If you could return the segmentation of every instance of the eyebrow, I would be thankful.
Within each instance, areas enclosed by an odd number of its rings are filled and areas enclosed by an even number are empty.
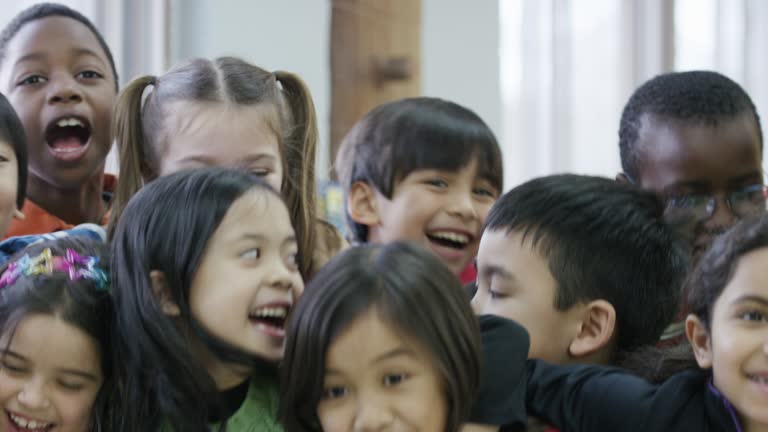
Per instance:
[[[94,382],[98,382],[99,378],[94,374],[74,369],[68,369],[57,369],[57,372],[68,375],[72,375],[89,380]]]
[[[245,240],[264,241],[267,239],[264,235],[253,233],[244,233],[238,237],[238,240]],[[297,239],[295,235],[284,238],[281,245],[285,245],[289,243],[296,243]]]
[[[400,346],[379,355],[373,359],[372,363],[381,363],[385,361],[390,360],[397,357],[406,357],[415,358],[416,356],[413,350],[402,346]],[[332,375],[344,375],[341,371],[331,368],[327,368],[325,372],[325,376]]]
[[[34,52],[25,55],[19,58],[16,62],[16,64],[31,61],[41,61],[47,59],[47,54],[39,52]],[[71,51],[76,57],[83,56],[88,56],[93,57],[103,62],[104,60],[95,52],[89,49],[85,48],[75,48]]]
[[[708,181],[695,180],[690,181],[682,181],[674,183],[665,188],[665,192],[678,187],[687,187],[700,190],[711,189],[711,185]],[[755,171],[750,173],[741,175],[727,180],[727,184],[731,187],[735,186],[742,186],[744,182],[751,180],[755,180],[759,182],[762,178],[762,172],[758,171]]]
[[[516,280],[516,276],[504,268],[498,265],[488,265],[480,268],[480,273],[486,277],[499,276],[505,279],[512,281]]]
[[[98,381],[98,377],[94,374],[75,369],[64,368],[56,369],[56,371],[59,373],[76,376],[96,382]],[[5,355],[13,357],[23,361],[30,361],[25,357],[9,349],[0,349],[0,355]]]
[[[243,158],[239,161],[241,165],[260,161],[266,159],[271,161],[276,160],[276,156],[269,154],[263,153],[256,155],[250,155]],[[215,164],[213,159],[206,155],[194,155],[185,157],[179,160],[178,163],[193,162],[198,162],[204,164],[208,164],[213,165]]]
[[[764,297],[757,295],[751,295],[747,294],[749,295],[744,295],[737,298],[730,303],[733,305],[750,302],[757,303],[763,306],[768,306],[768,299]]]

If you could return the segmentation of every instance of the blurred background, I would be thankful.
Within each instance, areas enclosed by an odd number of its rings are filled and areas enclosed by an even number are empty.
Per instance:
[[[656,74],[676,70],[709,69],[724,73],[743,85],[753,98],[761,115],[768,117],[768,1],[761,0],[155,0],[61,0],[93,20],[113,50],[123,84],[141,74],[158,74],[190,57],[238,56],[269,70],[286,70],[299,74],[308,84],[316,102],[322,140],[318,158],[318,175],[323,180],[330,178],[333,150],[353,122],[376,104],[405,96],[424,95],[448,98],[476,111],[498,135],[505,156],[505,190],[532,177],[559,172],[598,174],[613,177],[619,169],[617,130],[622,107],[635,87]],[[2,27],[17,13],[37,0],[3,0],[0,21]],[[111,157],[108,170],[117,170]]]

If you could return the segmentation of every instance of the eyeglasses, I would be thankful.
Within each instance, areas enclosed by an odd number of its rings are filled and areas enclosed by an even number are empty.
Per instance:
[[[712,217],[717,208],[718,198],[709,194],[683,194],[666,196],[667,212],[673,214],[691,216],[697,221],[703,221]],[[761,184],[754,184],[726,194],[725,200],[728,206],[735,216],[742,218],[761,213],[766,211],[766,197],[768,197],[768,188]]]

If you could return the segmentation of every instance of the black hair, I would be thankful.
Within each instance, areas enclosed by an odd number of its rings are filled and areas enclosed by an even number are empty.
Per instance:
[[[212,404],[221,402],[214,382],[201,360],[193,354],[192,343],[197,339],[223,361],[251,366],[264,365],[259,360],[208,333],[192,315],[189,303],[190,288],[198,268],[204,257],[209,240],[234,202],[248,192],[258,191],[283,203],[278,193],[253,174],[221,168],[204,168],[184,171],[158,178],[140,190],[128,204],[116,227],[112,245],[113,288],[117,314],[117,325],[114,339],[119,349],[119,377],[123,401],[114,430],[127,432],[158,429],[165,419],[175,430],[188,432],[207,431]],[[180,309],[180,317],[169,317],[164,313],[150,276],[150,271],[159,271],[165,278],[168,299]]]
[[[661,119],[687,123],[717,126],[720,122],[730,120],[744,113],[750,113],[754,118],[762,152],[763,142],[761,124],[755,105],[742,87],[728,77],[713,71],[688,71],[670,73],[659,75],[647,81],[634,92],[625,106],[621,118],[619,132],[619,145],[622,167],[625,174],[637,181],[639,165],[642,161],[636,146],[645,114],[649,114]]]
[[[580,302],[602,299],[612,304],[616,311],[617,333],[615,354],[656,342],[677,311],[688,266],[688,254],[674,230],[663,222],[664,205],[657,195],[605,178],[574,175],[553,175],[532,180],[513,189],[499,199],[489,213],[484,229],[521,232],[548,262],[548,267],[557,284],[554,307],[558,310],[565,310]]]
[[[397,183],[416,170],[429,169],[456,171],[464,167],[476,158],[478,162],[478,176],[489,181],[498,191],[502,191],[503,175],[501,151],[493,132],[477,114],[458,104],[437,98],[419,97],[399,100],[381,105],[371,111],[358,121],[341,143],[335,164],[343,190],[347,196],[353,183],[360,181],[368,182],[387,198],[391,198]],[[367,226],[353,222],[347,213],[347,219],[354,242],[367,242],[368,232]]]
[[[22,209],[26,196],[26,188],[28,167],[27,162],[28,158],[26,137],[23,126],[16,112],[10,103],[4,95],[0,94],[0,139],[8,143],[13,150],[17,159],[18,177],[17,194],[16,201],[18,210]]]
[[[709,250],[704,254],[687,281],[688,309],[701,320],[707,331],[711,333],[711,322],[713,307],[733,277],[741,257],[756,250],[768,247],[768,215],[764,214],[741,220],[724,234],[716,238]],[[627,357],[621,366],[654,383],[663,382],[673,375],[684,370],[699,368],[690,343],[686,341],[678,346],[666,348],[646,347],[638,350]]]
[[[81,330],[96,341],[100,355],[103,380],[92,409],[90,430],[97,432],[109,430],[105,425],[106,419],[115,403],[111,331],[113,323],[114,312],[108,283],[101,284],[90,278],[71,279],[68,273],[61,271],[55,271],[51,274],[43,274],[30,276],[24,275],[0,289],[0,327],[5,335],[8,331],[12,335],[16,328],[25,317],[34,314],[51,315]],[[65,257],[69,248],[82,256],[97,257],[97,267],[109,275],[109,259],[106,246],[99,241],[67,237],[45,242],[34,243],[20,252],[0,269],[0,273],[5,273],[9,265],[25,256],[36,257],[46,249],[50,249],[53,257]]]
[[[317,407],[323,392],[326,353],[336,338],[354,321],[368,311],[374,310],[382,320],[402,335],[420,344],[429,353],[443,382],[448,407],[445,431],[457,431],[468,415],[478,387],[480,369],[480,349],[479,328],[460,283],[451,272],[437,257],[418,246],[404,242],[394,242],[384,245],[369,244],[351,248],[333,258],[312,280],[290,318],[284,359],[281,365],[280,418],[287,432],[320,431]]]
[[[94,35],[105,54],[110,64],[115,81],[115,90],[118,91],[118,74],[112,53],[100,32],[90,20],[79,12],[61,4],[53,3],[39,3],[31,6],[17,14],[3,29],[0,33],[0,64],[4,61],[8,44],[24,25],[34,21],[50,17],[64,17],[72,19],[86,26]]]

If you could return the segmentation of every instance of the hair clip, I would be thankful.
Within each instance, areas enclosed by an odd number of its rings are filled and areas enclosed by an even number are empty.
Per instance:
[[[67,249],[64,257],[58,256],[53,256],[51,249],[47,248],[33,259],[26,255],[9,264],[6,270],[0,278],[0,289],[14,283],[22,276],[51,275],[56,272],[66,273],[72,281],[87,279],[95,283],[97,289],[108,289],[108,277],[105,271],[98,266],[99,257],[93,256],[83,256],[71,249]]]

